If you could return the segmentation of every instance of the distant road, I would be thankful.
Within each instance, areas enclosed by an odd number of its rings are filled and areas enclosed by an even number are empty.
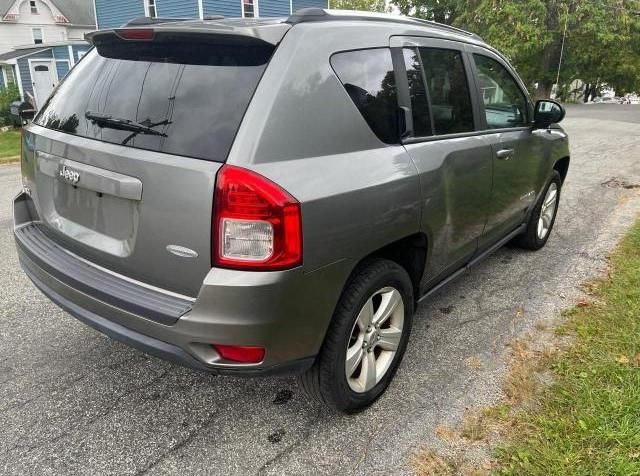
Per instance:
[[[566,104],[565,107],[567,111],[567,117],[574,118],[587,118],[607,120],[611,120],[630,123],[640,123],[640,105],[601,104]]]

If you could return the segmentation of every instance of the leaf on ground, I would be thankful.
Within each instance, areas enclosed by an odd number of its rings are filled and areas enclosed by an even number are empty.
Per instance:
[[[464,360],[465,365],[469,368],[476,370],[482,369],[483,368],[483,364],[481,359],[477,356],[470,356]]]
[[[457,435],[454,429],[450,427],[443,425],[438,425],[435,429],[435,433],[438,438],[445,441],[449,443],[457,439]]]
[[[620,363],[621,364],[629,364],[630,360],[627,356],[623,355],[620,355],[617,359],[616,357],[616,362]]]
[[[580,299],[576,304],[577,307],[586,307],[590,305],[591,304],[589,300],[585,299]]]

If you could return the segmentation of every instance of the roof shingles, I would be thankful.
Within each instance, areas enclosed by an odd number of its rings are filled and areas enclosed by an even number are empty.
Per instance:
[[[23,48],[15,50],[11,50],[11,51],[0,54],[0,63],[16,58],[25,56],[49,49],[48,47],[35,47],[33,48]]]
[[[56,6],[69,21],[70,24],[88,26],[95,25],[95,17],[93,4],[93,0],[48,0]],[[0,17],[3,17],[15,2],[17,0],[0,0]]]

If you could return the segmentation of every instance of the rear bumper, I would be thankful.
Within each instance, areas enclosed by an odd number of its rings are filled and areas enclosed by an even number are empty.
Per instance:
[[[311,273],[304,273],[301,268],[278,272],[243,272],[213,268],[206,277],[196,300],[149,288],[91,264],[63,249],[39,227],[30,197],[23,193],[14,200],[14,235],[21,264],[25,272],[38,288],[54,302],[84,323],[113,338],[155,356],[192,368],[218,374],[247,375],[275,375],[300,373],[309,368],[318,352],[345,279],[346,267],[343,261]],[[225,361],[211,348],[213,344],[262,346],[266,349],[265,360],[259,364],[241,364]]]

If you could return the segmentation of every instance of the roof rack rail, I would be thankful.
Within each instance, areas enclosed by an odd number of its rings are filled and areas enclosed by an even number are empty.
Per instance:
[[[292,15],[287,18],[286,22],[293,25],[308,22],[349,20],[352,21],[380,21],[409,24],[421,24],[430,26],[439,29],[446,30],[482,41],[482,38],[478,35],[456,27],[428,20],[412,17],[377,13],[334,10],[334,11],[313,7],[311,8],[306,8],[295,11]]]
[[[148,17],[138,17],[133,19],[132,19],[122,25],[122,27],[141,26],[151,25],[158,24],[174,22],[180,22],[193,20],[193,18],[166,18],[158,17],[154,18]]]
[[[429,20],[413,17],[405,17],[405,18],[437,28],[444,29],[474,38],[483,41],[481,37],[477,34],[466,30],[449,25]]]

